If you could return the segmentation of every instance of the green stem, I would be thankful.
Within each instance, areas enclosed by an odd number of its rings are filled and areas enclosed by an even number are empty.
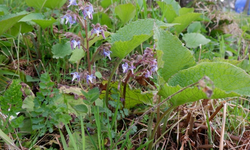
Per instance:
[[[87,24],[87,20],[84,20],[85,29],[86,41],[87,56],[88,67],[88,71],[91,76],[91,68],[90,58],[89,54],[90,56],[89,51],[89,42],[88,31]]]
[[[150,142],[148,149],[148,150],[152,150],[153,142],[152,138],[153,139],[155,134],[157,130],[159,125],[160,125],[161,121],[164,117],[165,116],[170,113],[170,111],[174,109],[175,108],[177,107],[175,106],[171,106],[171,107],[167,109],[168,110],[164,112],[164,113],[157,122],[151,135],[151,138],[150,137],[149,141],[152,140],[152,142]]]
[[[109,89],[112,78],[115,73],[115,72],[122,60],[121,58],[118,58],[118,60],[113,70],[112,71],[107,84],[106,93],[105,103],[103,103],[103,107],[105,108],[105,104],[108,108],[108,101],[109,97],[108,99],[109,91]]]

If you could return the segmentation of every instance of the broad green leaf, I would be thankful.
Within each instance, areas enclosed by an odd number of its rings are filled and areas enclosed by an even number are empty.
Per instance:
[[[44,7],[50,8],[51,9],[60,8],[65,4],[67,0],[25,0],[26,4],[31,7],[36,7],[34,8],[42,9]]]
[[[76,105],[73,107],[77,112],[82,113],[87,113],[88,111],[88,110],[87,106],[83,104],[78,104],[80,105]]]
[[[160,21],[152,19],[142,19],[131,23],[118,30],[116,33],[111,35],[111,39],[110,42],[112,45],[112,49],[111,47],[112,54],[110,54],[114,57],[115,56],[121,58],[123,58],[131,52],[131,51],[153,35],[153,27],[155,23],[157,26],[166,27],[170,27],[176,24],[166,24]]]
[[[204,45],[209,43],[210,41],[210,40],[206,38],[206,37],[199,33],[186,33],[188,34],[184,34],[183,39],[186,43],[186,46],[190,48],[195,48],[201,45]]]
[[[199,22],[194,22],[188,26],[187,31],[189,33],[200,33],[201,27],[201,23]]]
[[[122,4],[115,7],[115,13],[121,20],[124,25],[126,23],[135,17],[136,9],[134,5],[130,3],[126,4]]]
[[[100,36],[96,36],[91,40],[89,42],[89,47],[90,47],[96,42],[100,40],[104,40],[103,39],[102,35],[98,35]],[[110,32],[105,31],[104,34],[106,38],[109,36],[110,36]],[[84,46],[87,47],[86,40],[85,38],[84,41]],[[88,35],[91,35],[91,32],[89,32]],[[93,36],[94,35],[90,36],[93,37]]]
[[[33,26],[30,25],[24,22],[18,22],[6,33],[8,33],[14,36],[17,36],[20,30],[20,33],[27,33],[33,30]]]
[[[183,46],[180,40],[175,36],[170,33],[170,32],[155,28],[155,33],[154,38],[156,41],[156,49],[158,50],[157,55],[157,60],[159,63],[159,73],[164,79],[167,82],[169,78],[180,70],[188,68],[196,64],[194,58],[189,50]]]
[[[52,16],[50,20],[43,19],[39,20],[31,20],[40,26],[44,29],[48,27],[54,25],[52,24],[56,22],[56,21]]]
[[[25,0],[26,4],[31,7],[34,7],[40,9],[43,7],[44,7],[45,4],[47,0]]]
[[[146,104],[150,105],[152,104],[153,94],[150,92],[143,92],[139,89],[130,89],[128,86],[126,92],[125,104],[125,108],[132,108],[137,105],[140,104]]]
[[[16,14],[6,15],[0,17],[0,35],[1,35],[13,26],[21,19],[28,14],[26,13],[20,13]]]
[[[176,17],[172,23],[178,23],[180,24],[175,26],[175,31],[178,36],[179,34],[180,33],[190,24],[198,18],[200,18],[198,17],[202,14],[196,13],[190,13]]]
[[[208,98],[206,94],[202,90],[197,87],[190,87],[192,88],[188,88],[180,93],[171,98],[170,101],[173,106],[177,106],[185,104],[189,102],[192,102],[197,101],[202,99],[206,99]],[[169,86],[167,83],[161,87],[161,89],[158,94],[166,98],[171,95],[184,88],[178,85],[176,86]],[[214,88],[216,89],[213,89],[213,94],[211,98],[212,99],[224,98],[231,97],[239,96],[239,94],[233,92],[229,93],[227,93],[224,91],[218,88]]]
[[[131,108],[139,104],[143,104],[152,105],[153,101],[152,103],[153,97],[153,93],[151,92],[143,92],[139,89],[131,89],[127,84],[126,91],[125,104],[125,108]],[[117,82],[110,84],[111,88],[117,89],[118,87],[118,82]],[[100,99],[103,99],[105,95],[106,91],[102,91],[101,96],[100,94]],[[121,93],[120,92],[121,96],[123,92],[123,85],[122,84],[120,85]],[[104,82],[101,84],[105,84],[105,80]]]
[[[194,8],[186,8],[184,7],[180,9],[179,12],[180,17],[181,15],[185,15],[185,14],[194,12]]]
[[[159,1],[157,1],[157,2],[161,9],[163,13],[166,18],[167,22],[169,23],[173,22],[174,18],[178,16],[176,12],[171,4],[167,4],[163,2]]]
[[[49,7],[47,8],[53,9],[58,8],[59,9],[65,4],[67,0],[47,0],[44,6],[45,7]]]
[[[73,50],[72,54],[69,60],[69,61],[73,63],[77,63],[84,57],[85,53],[85,52],[82,48],[82,46],[80,49],[76,48],[77,49]]]
[[[222,98],[238,96],[242,95],[249,96],[250,94],[250,76],[243,70],[231,64],[223,62],[205,62],[197,65],[188,69],[180,71],[169,80],[168,84],[164,85],[159,94],[166,97],[191,84],[197,82],[205,76],[207,76],[213,81],[215,88],[213,91],[212,99],[218,98]],[[196,100],[207,98],[206,94],[201,90],[196,87],[192,87],[178,94],[171,99],[171,102],[176,106],[189,102],[198,101]]]
[[[43,14],[39,13],[31,13],[27,15],[20,20],[20,22],[26,22],[34,20],[41,20],[45,18]]]
[[[53,58],[59,59],[60,58],[64,58],[66,56],[71,54],[72,52],[71,48],[70,43],[59,43],[55,45],[54,44],[52,48]]]
[[[101,12],[100,12],[93,14],[93,19],[92,23],[95,24],[100,23],[102,25],[107,25],[108,28],[112,28],[112,21],[109,16],[105,13]]]
[[[107,8],[108,7],[113,3],[117,2],[119,0],[103,0],[101,1],[101,5],[103,8]]]
[[[179,15],[179,11],[181,8],[179,4],[179,3],[174,0],[163,0],[163,2],[165,2],[167,4],[172,5],[172,6],[175,11],[177,15]]]

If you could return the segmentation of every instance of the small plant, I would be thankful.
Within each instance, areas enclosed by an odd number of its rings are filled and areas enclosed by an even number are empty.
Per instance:
[[[54,127],[57,126],[59,127],[61,123],[65,124],[69,123],[71,119],[70,115],[66,113],[68,108],[67,109],[67,105],[62,103],[58,105],[56,102],[61,96],[62,98],[62,94],[60,94],[58,89],[54,88],[54,83],[52,82],[48,73],[46,73],[41,75],[41,83],[39,84],[40,88],[40,92],[39,92],[35,95],[37,95],[34,100],[34,109],[31,113],[31,117],[32,127],[33,130],[38,130],[39,132],[39,136],[40,136],[44,135],[48,130],[51,134],[54,130]]]

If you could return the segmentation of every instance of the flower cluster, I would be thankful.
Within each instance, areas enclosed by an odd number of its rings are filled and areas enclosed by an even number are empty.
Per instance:
[[[134,54],[131,56],[131,60],[123,60],[125,63],[122,64],[123,73],[127,73],[130,70],[133,75],[143,75],[147,78],[153,78],[152,75],[152,74],[158,70],[157,63],[156,59],[154,57],[154,53],[152,49],[148,48],[146,48],[143,55]],[[139,70],[135,73],[134,74],[134,69],[135,69]]]
[[[89,75],[87,72],[83,73],[74,72],[70,74],[73,75],[72,79],[72,83],[76,78],[79,83],[80,80],[84,80],[85,79],[87,83],[87,84],[92,83],[94,83],[94,81],[96,78],[93,74]]]
[[[99,36],[101,33],[104,39],[106,38],[104,32],[105,31],[107,31],[107,26],[106,25],[102,26],[98,23],[96,25],[92,24],[91,26],[93,29],[91,31],[91,37],[94,33],[95,34],[99,37]]]
[[[77,6],[77,4],[76,0],[69,0],[69,5],[66,7],[70,7],[72,5]]]
[[[88,2],[86,5],[84,5],[81,3],[77,4],[79,5],[79,10],[81,10],[84,18],[86,21],[87,18],[91,20],[93,19],[93,14],[94,10],[92,4]]]
[[[111,44],[107,43],[106,43],[102,45],[98,48],[99,54],[105,57],[106,57],[110,58],[108,59],[111,60],[111,56],[109,55],[113,52],[111,50],[110,52],[111,46]]]
[[[71,48],[72,50],[76,48],[77,46],[79,50],[80,48],[81,42],[80,41],[80,37],[75,34],[74,34],[70,32],[66,32],[65,34],[66,38],[70,38],[70,42]]]
[[[68,24],[69,22],[70,26],[71,29],[71,26],[77,22],[77,15],[71,11],[69,10],[68,10],[65,15],[61,17],[61,23],[62,25],[65,21],[65,24]]]

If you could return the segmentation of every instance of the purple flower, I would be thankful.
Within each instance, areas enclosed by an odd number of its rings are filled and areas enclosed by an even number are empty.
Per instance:
[[[111,59],[110,54],[113,52],[109,50],[105,50],[105,48],[103,54],[104,56],[109,58],[110,61]]]
[[[133,70],[137,67],[134,67],[133,63],[131,63],[131,67],[130,65],[129,70],[131,70],[132,74],[134,74]]]
[[[77,45],[78,47],[79,50],[80,48],[80,43],[81,45],[80,40],[77,41],[73,39],[70,41],[71,49],[75,49]]]
[[[152,66],[151,71],[152,72],[156,72],[158,70],[157,61],[155,58],[151,63],[151,68]]]
[[[87,75],[86,79],[88,84],[89,84],[89,80],[92,84],[93,83],[93,79],[97,79],[96,78],[92,73],[91,75]]]
[[[93,8],[92,4],[89,3],[87,6],[85,6],[82,12],[85,20],[86,18],[87,17],[92,20],[93,19],[93,15],[92,15],[94,11]]]
[[[122,65],[123,73],[126,73],[128,70],[128,63],[126,62],[123,64]]]
[[[76,0],[69,0],[69,5],[66,7],[72,6],[70,5],[75,5],[76,6],[77,5]]]
[[[158,69],[157,64],[155,65],[153,65],[151,69],[152,72],[156,72]]]
[[[104,25],[103,28],[98,22],[96,25],[92,24],[93,29],[91,31],[91,37],[94,33],[95,34],[99,37],[100,33],[101,33],[104,39],[106,38],[104,32],[105,31],[107,31],[107,26]]]
[[[70,29],[73,24],[76,23],[76,16],[75,15],[73,17],[71,15],[67,13],[67,14],[66,14],[61,18],[61,24],[63,24],[64,22],[65,21],[65,24],[67,24],[68,22],[70,23]],[[65,20],[66,20],[66,21]]]
[[[75,72],[70,74],[73,75],[72,82],[76,79],[78,80],[76,81],[80,81],[80,75],[77,73],[79,72]]]
[[[152,76],[152,72],[151,72],[147,70],[146,74],[145,75],[146,78],[154,78]]]

